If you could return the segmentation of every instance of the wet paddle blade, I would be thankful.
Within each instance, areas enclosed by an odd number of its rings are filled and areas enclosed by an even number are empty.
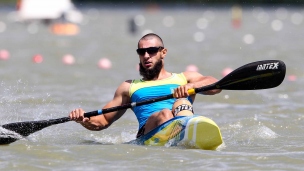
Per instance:
[[[282,83],[285,77],[286,69],[284,62],[277,60],[266,60],[264,61],[259,61],[247,64],[235,70],[229,74],[225,77],[218,83],[222,89],[231,90],[251,90],[266,89],[276,87]]]
[[[233,71],[223,78],[217,82],[211,85],[196,89],[195,93],[196,92],[204,91],[213,89],[234,90],[252,90],[267,89],[276,87],[280,85],[283,81],[285,77],[286,69],[284,62],[277,60],[265,60],[263,61],[259,61],[247,64]]]
[[[12,131],[5,129],[1,127],[0,128],[0,145],[10,144],[11,143],[22,138],[23,137],[18,134]]]
[[[2,128],[4,128],[7,130],[12,131],[18,134],[22,137],[28,136],[29,135],[33,133],[43,129],[47,127],[52,125],[67,122],[71,120],[67,117],[63,117],[65,118],[53,119],[49,120],[35,121],[19,122],[2,125]],[[8,144],[20,139],[20,137],[6,136],[0,136],[0,144]]]
[[[16,141],[20,139],[19,138],[9,137],[1,137],[0,135],[0,145],[7,145]]]

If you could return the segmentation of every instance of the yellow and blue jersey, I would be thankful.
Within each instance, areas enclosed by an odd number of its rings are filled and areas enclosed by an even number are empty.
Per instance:
[[[161,80],[149,81],[145,81],[141,79],[132,81],[129,92],[131,102],[139,102],[167,95],[173,93],[175,88],[180,87],[178,86],[187,84],[187,80],[184,75],[183,73],[178,73],[180,74],[173,73],[171,77]],[[169,99],[140,106],[136,106],[132,108],[132,109],[136,116],[139,123],[139,129],[144,125],[149,117],[154,113],[166,108],[172,110],[172,106],[176,99],[172,98],[174,99]],[[192,104],[192,99],[188,97],[189,100]]]

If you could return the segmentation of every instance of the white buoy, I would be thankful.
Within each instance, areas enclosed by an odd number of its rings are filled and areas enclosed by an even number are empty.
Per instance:
[[[255,39],[253,35],[251,34],[246,34],[243,38],[243,42],[246,44],[253,44]]]
[[[205,38],[205,34],[201,32],[196,32],[195,34],[194,32],[193,39],[197,42],[202,42]]]
[[[283,29],[283,22],[280,20],[274,20],[271,22],[271,26],[274,31],[279,31]]]

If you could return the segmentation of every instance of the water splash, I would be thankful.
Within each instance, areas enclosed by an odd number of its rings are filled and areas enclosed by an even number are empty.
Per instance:
[[[120,135],[116,135],[104,133],[101,134],[103,135],[92,133],[86,136],[85,139],[87,141],[104,144],[108,144],[111,145],[115,144],[128,143],[135,139],[136,135],[135,133],[128,132],[126,131],[122,131]]]
[[[250,129],[252,130],[246,131],[246,132],[251,135],[251,136],[255,138],[268,139],[274,139],[278,137],[278,134],[277,134],[269,128],[265,126],[261,125],[263,126],[257,126]]]
[[[255,145],[267,146],[267,144],[273,140],[279,137],[279,135],[271,129],[258,120],[257,116],[254,117],[254,118],[242,120],[228,126],[227,128],[223,128],[222,131],[228,131],[228,133],[222,133],[225,135],[229,135],[228,137],[224,137],[224,141],[226,142],[226,146],[232,146],[239,147],[243,145],[246,146],[250,145],[257,146]]]
[[[37,91],[35,86],[29,86],[27,82],[20,79],[19,78],[12,86],[4,82],[0,82],[0,95],[1,93],[0,102],[0,117],[3,122],[2,123],[6,123],[11,121],[15,122],[25,120],[33,120],[32,114],[34,114],[34,120],[39,120],[42,116],[44,120],[45,118],[44,113],[50,113],[51,110],[57,109],[51,105],[53,104],[52,97],[50,93],[42,94]],[[48,115],[49,118],[52,118],[52,115]]]

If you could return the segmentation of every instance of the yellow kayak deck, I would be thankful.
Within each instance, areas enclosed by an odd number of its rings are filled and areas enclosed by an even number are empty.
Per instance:
[[[179,145],[186,146],[192,148],[197,148],[207,150],[215,150],[223,142],[221,133],[219,128],[215,122],[208,118],[203,116],[194,115],[192,116],[181,116],[175,117],[169,120],[151,131],[145,135],[142,136],[135,141],[145,145],[158,146],[174,146]]]

